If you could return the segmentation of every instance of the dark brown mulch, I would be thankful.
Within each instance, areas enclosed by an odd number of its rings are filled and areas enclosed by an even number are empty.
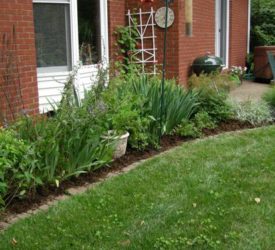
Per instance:
[[[57,196],[62,194],[66,194],[66,191],[68,188],[81,186],[88,183],[93,183],[104,177],[109,173],[118,171],[131,164],[138,161],[149,158],[160,153],[168,150],[187,141],[193,140],[192,138],[188,138],[177,136],[164,136],[161,141],[161,146],[159,150],[153,149],[148,149],[144,151],[137,151],[129,149],[125,156],[112,162],[109,166],[106,166],[95,171],[84,174],[78,177],[75,177],[70,180],[61,183],[60,187],[58,188],[50,186],[41,188],[40,187],[34,195],[23,200],[17,199],[13,200],[6,210],[4,214],[0,215],[0,220],[8,215],[15,214],[19,214],[38,207],[42,205],[51,197]],[[231,120],[220,124],[217,128],[213,129],[206,129],[203,131],[205,136],[216,135],[225,132],[241,130],[255,127],[248,123],[241,123],[235,120]]]
[[[254,128],[256,127],[247,122],[241,122],[237,120],[228,120],[230,121],[220,123],[219,126],[213,129],[204,129],[203,133],[204,133],[205,136],[208,136],[215,135],[226,132],[235,131],[252,128]]]

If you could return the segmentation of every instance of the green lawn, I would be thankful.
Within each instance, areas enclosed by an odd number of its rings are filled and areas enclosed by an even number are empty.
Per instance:
[[[184,144],[176,149],[147,161],[136,169],[126,174],[115,177],[101,184],[89,192],[60,203],[45,213],[41,213],[19,222],[0,235],[0,249],[24,249],[28,250],[47,249],[58,250],[77,249],[192,249],[274,249],[275,245],[275,126],[233,134],[228,134]],[[16,240],[17,244],[11,244],[12,239]]]

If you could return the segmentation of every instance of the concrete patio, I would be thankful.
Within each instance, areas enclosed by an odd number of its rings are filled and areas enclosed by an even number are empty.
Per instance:
[[[253,99],[254,100],[260,100],[262,96],[272,85],[271,84],[255,83],[257,82],[247,81],[243,81],[242,85],[239,87],[231,91],[230,95],[232,99],[236,100],[237,101],[244,101]]]

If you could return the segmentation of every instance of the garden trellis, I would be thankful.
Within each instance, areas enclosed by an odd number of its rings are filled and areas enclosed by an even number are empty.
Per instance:
[[[142,11],[140,8],[138,12],[131,12],[129,9],[127,13],[128,21],[128,25],[131,31],[135,27],[138,34],[137,41],[140,44],[140,48],[136,48],[132,55],[132,62],[130,63],[140,64],[142,69],[142,73],[156,74],[157,70],[156,63],[157,63],[156,56],[156,50],[157,52],[156,43],[155,26],[154,15],[155,11],[151,7],[150,11]],[[147,66],[152,66],[152,71],[146,71]]]

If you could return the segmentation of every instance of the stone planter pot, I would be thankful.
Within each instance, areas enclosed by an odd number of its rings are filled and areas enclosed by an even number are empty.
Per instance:
[[[127,131],[125,134],[117,137],[116,139],[117,141],[115,143],[115,147],[114,156],[113,154],[114,159],[116,159],[122,157],[124,155],[125,155],[127,147],[128,139],[130,134]]]
[[[114,141],[114,145],[115,149],[114,148],[113,158],[116,159],[122,157],[126,152],[128,140],[130,134],[127,131],[125,134],[118,136],[111,135],[115,133],[112,131],[108,131],[108,134],[110,135],[104,136],[101,138],[113,140]]]

